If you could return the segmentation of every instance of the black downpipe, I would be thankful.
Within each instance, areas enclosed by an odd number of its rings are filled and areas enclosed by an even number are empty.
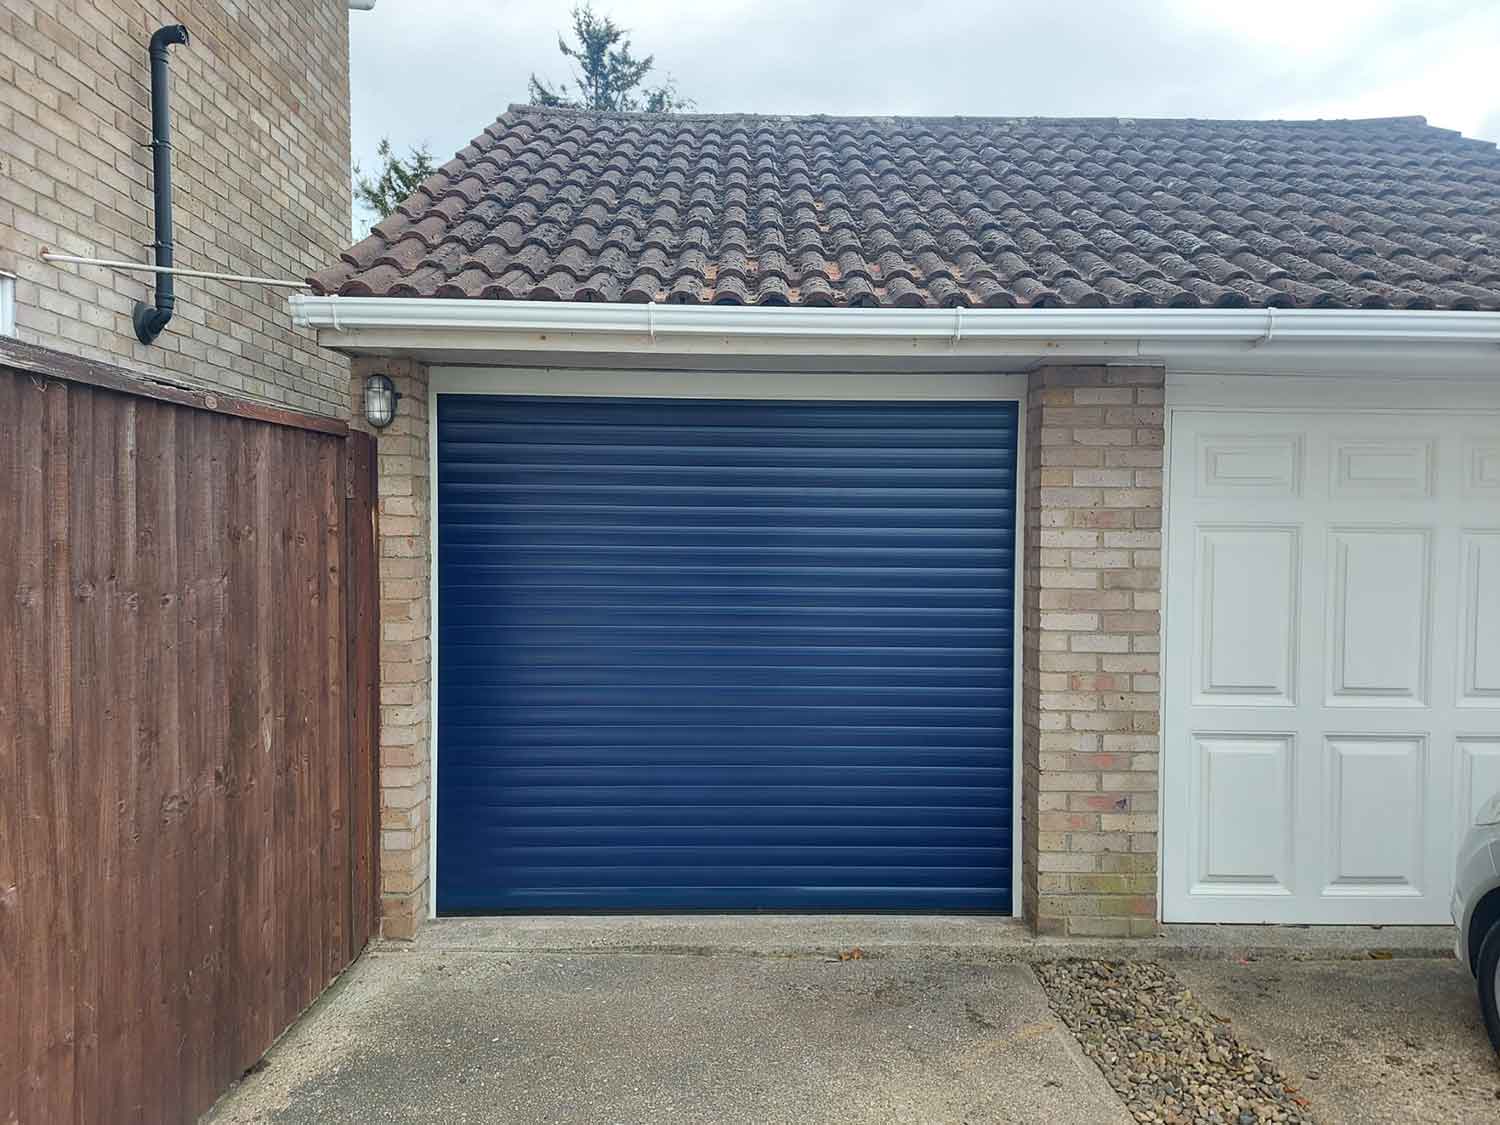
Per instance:
[[[153,246],[156,266],[166,268],[173,267],[173,233],[168,46],[189,44],[189,30],[182,24],[163,26],[155,32],[149,42],[153,168],[154,214],[155,228]],[[157,273],[154,306],[139,302],[134,306],[133,321],[138,339],[144,344],[152,344],[172,318],[175,303],[173,274]]]

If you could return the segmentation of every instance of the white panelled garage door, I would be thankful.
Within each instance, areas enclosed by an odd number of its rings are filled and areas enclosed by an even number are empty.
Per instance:
[[[1480,804],[1500,787],[1500,415],[1341,410],[1317,412],[1177,411],[1171,429],[1163,799],[1164,918],[1169,922],[1446,923],[1456,842]]]

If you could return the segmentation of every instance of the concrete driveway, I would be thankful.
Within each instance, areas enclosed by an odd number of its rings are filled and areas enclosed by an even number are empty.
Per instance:
[[[1314,1119],[1323,1122],[1491,1122],[1500,1120],[1500,1071],[1483,1035],[1471,982],[1462,967],[1437,955],[1452,936],[1424,931],[1309,932],[1184,928],[1160,942],[1055,944],[994,920],[804,919],[593,919],[443,921],[427,926],[415,944],[378,946],[355,965],[207,1117],[215,1125],[255,1122],[802,1123],[1126,1123],[1132,1117],[1051,1009],[1027,960],[1040,956],[1157,957],[1241,1038],[1266,1050],[1309,1099]],[[1360,942],[1397,952],[1394,960],[1358,959]],[[857,943],[865,956],[838,960]]]
[[[1172,964],[1172,970],[1214,1013],[1230,1017],[1239,1037],[1265,1050],[1280,1062],[1324,1125],[1491,1125],[1500,1120],[1500,1067],[1483,1028],[1473,978],[1452,958],[1301,962],[1190,961]]]
[[[950,1123],[1062,1121],[1116,1125],[1130,1120],[1101,1076],[1053,1016],[1029,966],[894,959],[830,961],[819,958],[617,954],[509,954],[416,949],[368,954],[270,1054],[266,1068],[248,1078],[209,1115],[210,1122],[565,1122]]]

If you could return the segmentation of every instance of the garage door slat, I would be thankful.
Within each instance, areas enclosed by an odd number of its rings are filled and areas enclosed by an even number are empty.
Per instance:
[[[698,718],[670,725],[575,724],[567,728],[543,727],[533,722],[468,724],[442,723],[441,746],[451,741],[460,745],[492,747],[502,755],[508,747],[590,746],[612,744],[650,748],[664,746],[747,745],[815,750],[832,742],[885,746],[906,745],[918,740],[924,745],[989,749],[1010,731],[1009,725],[951,726],[940,729],[922,726],[856,726],[825,723],[813,727],[734,724],[705,722]]]
[[[529,909],[1010,909],[1011,870],[1013,610],[1017,412],[1014,403],[684,401],[441,395],[438,402],[439,609],[438,903],[442,911]]]

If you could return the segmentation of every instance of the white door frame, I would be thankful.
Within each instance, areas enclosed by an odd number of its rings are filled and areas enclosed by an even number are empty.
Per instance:
[[[524,367],[433,367],[428,382],[430,679],[429,814],[429,917],[437,917],[438,775],[439,596],[438,591],[438,397],[444,394],[619,397],[624,398],[900,401],[989,401],[1017,403],[1012,650],[1012,917],[1022,916],[1022,691],[1027,375],[1010,373],[942,372],[873,373],[613,370]]]
[[[1178,710],[1191,686],[1170,675],[1180,617],[1191,615],[1192,607],[1177,601],[1190,586],[1174,591],[1172,568],[1173,516],[1172,467],[1179,415],[1192,411],[1252,411],[1265,414],[1316,413],[1355,415],[1361,419],[1383,415],[1426,416],[1440,426],[1443,416],[1472,419],[1476,413],[1490,419],[1496,433],[1500,435],[1500,367],[1495,378],[1443,378],[1430,376],[1353,378],[1349,376],[1289,375],[1221,375],[1169,370],[1166,383],[1163,505],[1161,726],[1159,764],[1158,902],[1161,922],[1197,921],[1182,915],[1187,890],[1171,885],[1171,880],[1185,874],[1183,857],[1172,855],[1172,844],[1188,839],[1179,822],[1190,814],[1192,795],[1179,772],[1187,764],[1173,759],[1183,737]],[[1232,920],[1255,921],[1248,916]]]

